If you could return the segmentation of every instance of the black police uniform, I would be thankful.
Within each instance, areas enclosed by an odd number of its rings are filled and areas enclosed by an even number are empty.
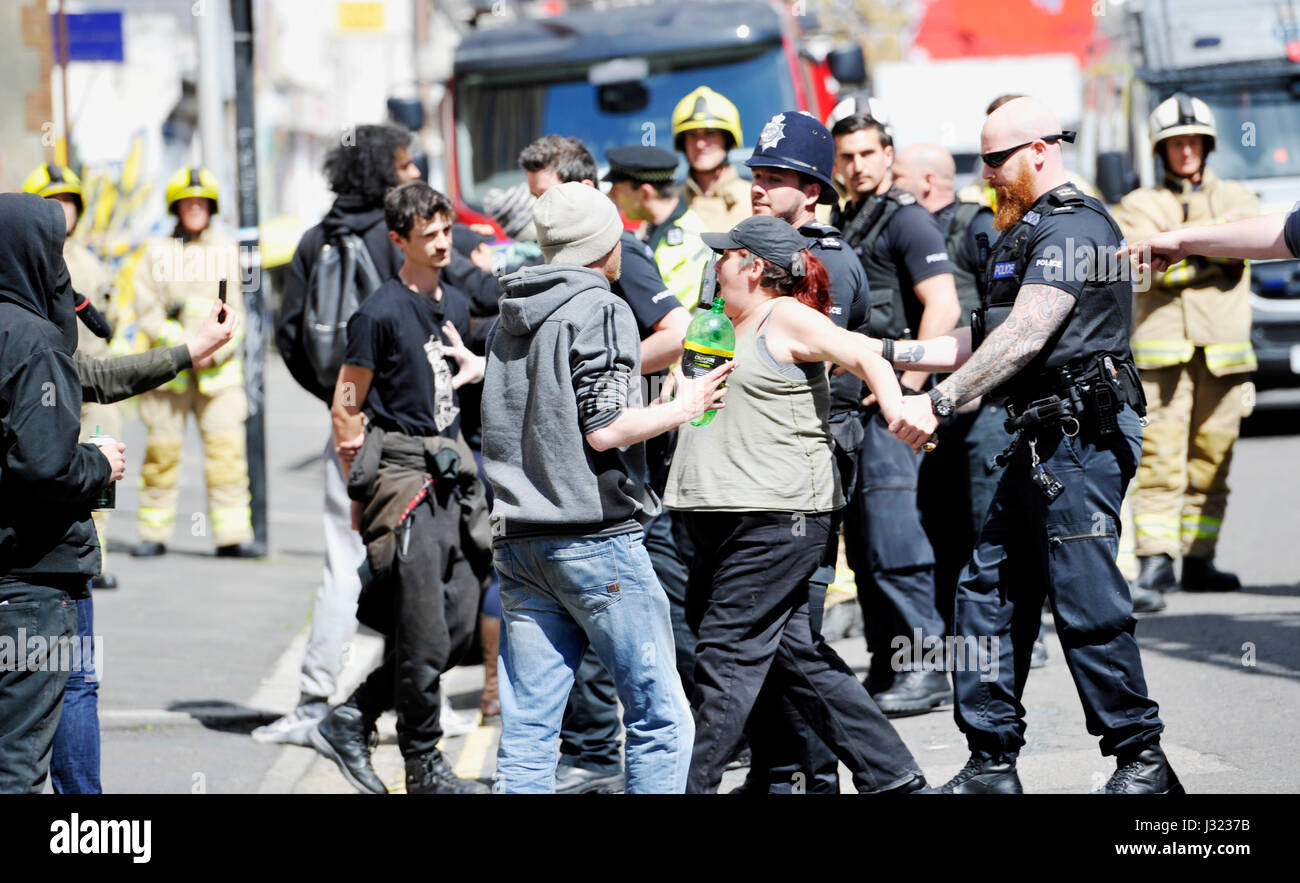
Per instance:
[[[1116,262],[1104,260],[1122,245],[1122,235],[1100,203],[1066,184],[1045,194],[995,245],[987,263],[984,320],[975,322],[973,342],[1006,319],[1023,284],[1048,284],[1077,298],[1070,315],[1031,363],[1001,388],[1022,431],[1000,481],[973,556],[962,574],[956,600],[956,634],[968,644],[988,635],[995,639],[993,659],[957,667],[955,715],[974,757],[1013,759],[1024,744],[1024,708],[1020,702],[1045,593],[1049,600],[1066,659],[1084,708],[1088,731],[1101,738],[1102,754],[1127,756],[1157,742],[1163,728],[1155,701],[1148,697],[1137,644],[1128,585],[1116,565],[1121,503],[1141,455],[1141,389],[1130,355],[1132,289]]]
[[[877,696],[891,687],[896,674],[889,665],[894,637],[903,636],[912,644],[919,634],[922,644],[943,638],[944,624],[935,607],[934,551],[922,526],[917,503],[918,458],[891,435],[878,407],[872,407],[863,414],[863,440],[858,450],[855,493],[846,507],[844,519],[846,559],[855,573],[868,646],[873,660],[867,683],[869,691]],[[913,290],[916,283],[951,270],[942,232],[932,215],[909,194],[894,187],[883,195],[874,195],[847,207],[836,222],[862,262],[872,291],[871,328],[873,336],[892,338],[912,337],[923,309]]]
[[[945,634],[951,634],[953,603],[958,577],[970,557],[1003,469],[993,460],[1006,446],[1011,436],[1003,426],[1007,416],[1000,405],[986,397],[975,411],[955,413],[941,422],[937,435],[938,448],[923,458],[918,479],[918,499],[922,522],[935,554],[935,607],[944,620]],[[971,314],[981,306],[980,289],[989,246],[997,239],[991,210],[981,204],[955,201],[933,213],[943,231],[962,311],[957,327],[969,326]],[[978,236],[984,236],[983,259],[981,255]]]

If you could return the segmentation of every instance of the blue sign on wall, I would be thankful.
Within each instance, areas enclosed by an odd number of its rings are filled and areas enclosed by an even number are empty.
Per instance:
[[[120,62],[124,61],[123,12],[94,12],[96,13],[66,14],[69,50],[69,61],[111,61]],[[60,24],[58,15],[51,15],[55,62],[60,58]]]

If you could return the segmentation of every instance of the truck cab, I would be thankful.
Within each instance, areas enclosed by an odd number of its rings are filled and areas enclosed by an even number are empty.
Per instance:
[[[672,2],[575,13],[478,29],[467,34],[457,49],[452,82],[442,108],[443,127],[449,149],[448,188],[460,214],[468,220],[494,223],[481,214],[484,194],[491,189],[509,187],[524,179],[516,161],[521,150],[539,136],[555,134],[580,138],[602,166],[607,148],[640,143],[674,150],[670,119],[676,102],[702,84],[723,94],[739,108],[746,143],[733,149],[730,162],[741,171],[766,120],[780,111],[799,109],[823,118],[834,102],[826,87],[826,68],[799,52],[795,19],[784,7],[761,2]],[[679,179],[685,178],[685,158],[679,164]]]
[[[1080,139],[1085,174],[1097,182],[1108,202],[1116,203],[1130,189],[1157,185],[1159,173],[1147,134],[1147,118],[1157,104],[1179,91],[1206,101],[1214,115],[1218,133],[1216,148],[1206,162],[1221,178],[1241,181],[1258,196],[1263,214],[1287,211],[1300,200],[1300,22],[1272,0],[1237,0],[1227,15],[1220,0],[1181,0],[1176,4],[1144,1],[1111,18],[1104,36],[1110,54],[1093,68],[1085,94],[1086,113]],[[1260,366],[1254,381],[1259,389],[1300,386],[1300,260],[1252,261],[1252,343]]]

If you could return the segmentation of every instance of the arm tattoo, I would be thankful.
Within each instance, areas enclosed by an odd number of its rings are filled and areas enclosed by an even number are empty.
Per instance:
[[[912,342],[898,341],[896,344],[893,364],[911,364],[920,362],[924,360],[926,352],[925,346],[918,342]]]
[[[1021,287],[1012,311],[1004,322],[992,331],[963,366],[940,385],[941,391],[959,406],[993,389],[1013,377],[1031,361],[1063,323],[1075,304],[1075,297],[1066,291],[1048,285],[1030,284]]]

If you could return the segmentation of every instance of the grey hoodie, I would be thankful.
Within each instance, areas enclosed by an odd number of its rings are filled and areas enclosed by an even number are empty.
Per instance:
[[[586,443],[585,435],[613,423],[624,408],[641,408],[640,343],[636,322],[628,305],[610,291],[609,284],[601,272],[571,265],[557,264],[524,268],[502,279],[506,293],[500,302],[500,322],[489,339],[483,394],[483,467],[496,495],[492,514],[494,537],[609,535],[637,530],[660,510],[659,500],[646,485],[646,462],[643,442],[599,453]]]

